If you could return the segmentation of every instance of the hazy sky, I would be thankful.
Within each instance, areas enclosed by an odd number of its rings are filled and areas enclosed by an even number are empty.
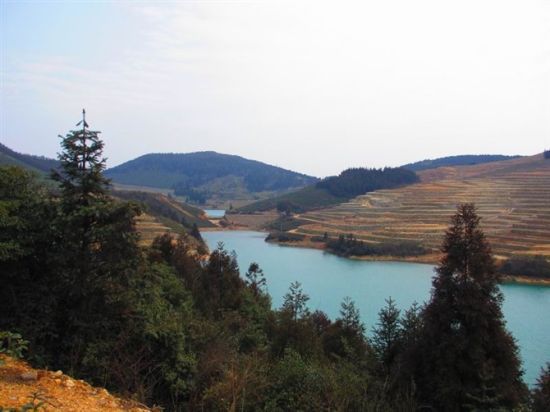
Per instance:
[[[59,149],[58,134],[65,134],[79,120],[81,108],[85,107],[92,127],[102,131],[110,167],[148,152],[185,152],[209,150],[239,155],[318,176],[331,175],[351,166],[392,166],[426,158],[472,153],[533,154],[550,147],[550,0],[517,0],[448,0],[304,1],[272,1],[88,2],[0,1],[1,69],[0,141],[18,151],[54,157]]]

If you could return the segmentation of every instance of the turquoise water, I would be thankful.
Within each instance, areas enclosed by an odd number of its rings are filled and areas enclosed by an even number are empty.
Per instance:
[[[226,212],[225,210],[213,209],[204,209],[204,211],[207,217],[209,218],[216,219],[220,219],[224,217]]]
[[[222,232],[206,232],[202,234],[211,249],[215,248],[218,242],[223,242],[226,249],[237,253],[239,265],[243,275],[251,262],[256,261],[264,271],[268,284],[268,290],[273,300],[273,307],[280,306],[291,282],[298,280],[306,293],[310,296],[309,306],[312,310],[321,309],[333,319],[338,316],[341,300],[347,296],[353,298],[361,313],[362,320],[370,332],[377,319],[377,313],[385,303],[385,299],[391,296],[399,308],[406,309],[415,301],[422,303],[429,298],[433,265],[396,262],[371,262],[346,259],[317,250],[281,246],[264,242],[265,233],[245,231],[226,231]],[[542,366],[550,360],[550,287],[511,284],[501,285],[504,296],[503,310],[509,329],[518,341],[525,371],[525,381],[530,385],[534,384]]]

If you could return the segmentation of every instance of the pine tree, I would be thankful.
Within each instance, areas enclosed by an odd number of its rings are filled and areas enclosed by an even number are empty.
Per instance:
[[[81,365],[86,347],[111,326],[105,321],[116,308],[114,303],[126,288],[130,276],[135,273],[140,258],[133,218],[139,213],[138,207],[130,203],[115,202],[108,194],[109,181],[101,174],[105,168],[105,160],[102,155],[104,144],[97,131],[89,131],[85,117],[82,118],[82,130],[71,131],[61,140],[62,151],[59,155],[61,166],[60,171],[54,171],[52,177],[60,184],[59,213],[53,225],[59,229],[59,238],[52,240],[60,260],[56,278],[56,293],[60,301],[59,321],[60,325],[59,339],[66,347],[59,350],[60,359],[57,363],[67,365],[76,372]]]
[[[292,282],[289,288],[289,292],[284,296],[283,309],[291,314],[292,319],[295,321],[302,317],[309,315],[309,311],[307,307],[307,303],[309,300],[309,296],[303,292],[300,282],[296,281]]]
[[[386,306],[379,311],[379,319],[377,325],[373,330],[372,346],[382,366],[384,375],[389,377],[393,364],[398,353],[401,339],[400,310],[395,306],[395,302],[390,298],[386,300]]]
[[[446,233],[442,248],[443,257],[434,277],[430,300],[423,314],[424,324],[419,353],[423,356],[417,374],[422,400],[438,410],[455,411],[479,408],[484,410],[516,407],[524,398],[526,388],[521,379],[522,374],[516,343],[505,327],[505,323],[501,309],[502,295],[498,288],[498,278],[490,248],[479,225],[480,221],[473,204],[464,204],[459,206]]]

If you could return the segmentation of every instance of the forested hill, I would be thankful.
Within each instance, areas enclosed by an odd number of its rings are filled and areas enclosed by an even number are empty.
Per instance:
[[[350,168],[335,176],[328,177],[310,186],[297,191],[269,199],[256,202],[238,209],[237,212],[247,213],[270,210],[276,208],[281,211],[294,212],[303,212],[322,208],[341,203],[360,195],[376,190],[393,188],[418,182],[419,178],[414,171],[407,170],[403,168],[386,168],[382,169],[356,168]]]
[[[105,174],[116,183],[168,189],[174,189],[177,195],[192,197],[198,193],[208,197],[210,193],[219,192],[232,187],[234,192],[277,192],[305,186],[317,182],[316,178],[234,155],[221,154],[213,151],[191,153],[179,153],[147,154],[108,170]]]
[[[18,166],[43,174],[48,174],[53,169],[57,168],[59,164],[59,161],[42,156],[38,156],[19,153],[0,143],[0,165],[9,165]]]
[[[409,170],[415,171],[419,171],[441,167],[452,166],[456,166],[473,165],[498,161],[514,159],[521,156],[492,155],[488,155],[461,155],[451,156],[433,159],[428,159],[404,165],[402,167]]]

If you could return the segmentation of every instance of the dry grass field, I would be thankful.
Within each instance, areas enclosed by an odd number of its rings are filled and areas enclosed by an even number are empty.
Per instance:
[[[376,191],[359,197],[338,206],[301,215],[300,218],[310,221],[293,232],[308,235],[322,235],[326,232],[332,236],[351,233],[368,242],[376,243],[389,240],[419,240],[424,246],[437,250],[457,204],[465,202],[474,202],[482,219],[481,223],[497,257],[507,257],[513,254],[540,254],[550,257],[550,160],[545,160],[541,155],[472,166],[446,167],[420,172],[421,183],[397,189]]]

